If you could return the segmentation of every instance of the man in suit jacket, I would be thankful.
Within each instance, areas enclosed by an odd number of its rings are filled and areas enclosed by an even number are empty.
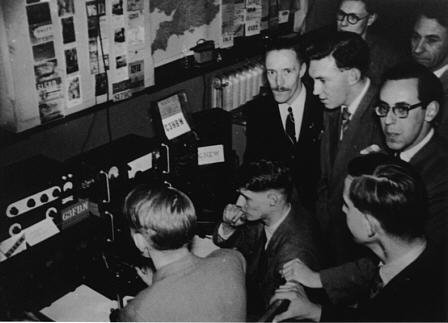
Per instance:
[[[287,298],[292,301],[286,312],[275,318],[279,321],[289,318],[300,319],[311,319],[315,321],[443,321],[447,320],[445,282],[446,276],[444,260],[444,253],[426,241],[424,227],[427,210],[426,194],[421,178],[410,164],[390,157],[390,160],[378,163],[371,173],[346,178],[344,192],[344,209],[347,225],[357,242],[366,246],[373,251],[381,262],[372,278],[368,292],[359,298],[357,308],[348,308],[313,304],[304,295],[293,293],[283,288],[276,293],[276,298]],[[384,159],[373,154],[356,158],[350,164],[355,168],[361,168],[352,164],[371,163],[372,159],[380,161]]]
[[[325,37],[316,41],[308,50],[310,62],[309,74],[314,79],[314,94],[319,96],[326,108],[324,112],[324,130],[321,143],[321,178],[318,189],[317,216],[323,236],[327,238],[327,248],[333,264],[340,263],[356,258],[359,252],[354,244],[344,223],[344,217],[341,213],[342,203],[342,191],[348,162],[359,154],[361,150],[373,144],[382,145],[383,139],[380,126],[373,108],[377,101],[377,90],[366,76],[369,64],[369,51],[367,45],[358,34],[350,32],[336,32],[330,37]]]
[[[448,3],[443,0],[432,0],[430,1],[425,1],[416,20],[411,40],[411,45],[412,55],[415,61],[423,65],[432,71],[442,82],[444,93],[444,97],[443,104],[439,112],[437,129],[439,134],[446,139],[448,139],[448,13]]]
[[[416,63],[404,63],[393,68],[385,73],[385,82],[380,91],[380,99],[376,112],[381,120],[382,128],[386,137],[386,144],[393,154],[410,163],[420,175],[426,190],[428,199],[428,217],[425,224],[425,233],[428,240],[433,244],[445,249],[447,245],[448,219],[448,143],[438,136],[433,126],[442,98],[442,87],[437,77],[424,67]],[[317,273],[311,272],[299,262],[287,267],[294,267],[295,279],[306,286],[316,288],[323,287],[333,303],[349,303],[366,289],[372,276],[375,265],[366,257],[357,261],[344,264],[340,266],[325,269]]]
[[[230,204],[225,208],[222,221],[217,228],[214,237],[214,241],[218,246],[235,248],[243,254],[247,262],[247,273],[246,277],[248,298],[248,320],[253,321],[259,318],[266,310],[270,299],[278,286],[283,284],[279,271],[284,263],[297,257],[312,268],[320,268],[320,256],[316,242],[314,230],[308,214],[305,210],[291,201],[292,189],[293,185],[289,169],[277,162],[261,160],[243,166],[241,170],[239,195],[235,205]]]
[[[118,321],[154,321],[159,322],[172,321],[244,321],[246,317],[245,268],[245,260],[239,252],[234,250],[218,250],[203,258],[198,257],[189,252],[188,245],[195,233],[196,216],[194,207],[190,199],[183,193],[171,187],[150,188],[141,186],[135,189],[126,196],[124,209],[131,225],[131,233],[135,243],[144,256],[151,258],[156,269],[154,275],[150,269],[137,271],[149,287],[143,290],[118,313]]]
[[[281,39],[274,42],[266,52],[265,63],[268,81],[271,91],[253,101],[246,110],[247,124],[246,128],[247,144],[244,159],[246,163],[263,158],[271,160],[278,160],[285,163],[290,167],[296,188],[302,203],[310,210],[314,210],[316,195],[316,187],[319,176],[319,160],[320,156],[319,145],[322,126],[322,104],[302,82],[302,78],[305,73],[307,65],[301,53],[291,40]],[[294,121],[293,134],[288,136],[286,129],[289,108],[291,108],[292,117]]]

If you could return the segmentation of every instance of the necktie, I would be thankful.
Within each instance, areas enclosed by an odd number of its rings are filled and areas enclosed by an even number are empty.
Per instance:
[[[348,127],[350,119],[351,114],[348,110],[348,107],[346,106],[342,106],[341,113],[341,127],[340,140],[344,139],[343,138],[343,136]]]
[[[380,291],[384,286],[384,284],[381,278],[379,270],[380,267],[378,267],[378,269],[372,281],[370,288],[369,295],[369,299],[371,299],[375,297]]]
[[[288,107],[288,113],[285,124],[285,131],[288,136],[292,142],[292,143],[296,143],[295,128],[295,122],[291,107]]]

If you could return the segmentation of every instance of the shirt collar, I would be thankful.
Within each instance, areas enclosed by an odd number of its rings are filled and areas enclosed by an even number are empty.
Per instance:
[[[400,153],[400,159],[405,160],[403,161],[409,162],[415,154],[417,154],[430,140],[433,136],[434,134],[434,130],[435,129],[431,128],[427,135],[424,137],[422,141],[413,147],[407,150]]]
[[[417,246],[409,251],[398,258],[389,263],[385,264],[380,264],[379,274],[384,284],[385,285],[391,281],[394,277],[407,267],[413,262],[422,254],[426,247],[426,240],[425,242]]]
[[[367,78],[366,83],[364,86],[364,87],[360,93],[355,99],[348,107],[348,111],[350,114],[350,119],[356,111],[362,99],[366,93],[369,87],[371,82],[369,78]]]
[[[266,225],[265,224],[264,228],[266,235],[266,241],[265,248],[266,248],[270,240],[275,232],[288,215],[291,209],[291,205],[289,205],[289,206],[285,212],[280,219],[276,222],[268,226]]]
[[[443,66],[437,70],[433,72],[439,79],[443,74],[444,72],[448,70],[448,64],[447,64]]]

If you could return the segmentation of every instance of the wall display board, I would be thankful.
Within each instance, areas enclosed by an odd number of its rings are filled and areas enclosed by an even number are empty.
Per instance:
[[[134,93],[154,84],[154,68],[150,50],[151,40],[149,17],[149,0],[1,0],[0,6],[0,125],[16,133],[60,118],[110,100],[117,101],[131,97]]]

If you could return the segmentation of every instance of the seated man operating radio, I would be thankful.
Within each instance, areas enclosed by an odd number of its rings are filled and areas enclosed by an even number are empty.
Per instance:
[[[276,288],[282,284],[282,279],[278,272],[282,267],[284,263],[297,257],[314,269],[320,267],[320,255],[317,250],[313,228],[307,212],[291,200],[293,184],[289,169],[278,162],[261,160],[243,166],[238,181],[238,198],[235,204],[226,205],[223,215],[223,219],[215,232],[214,239],[215,244],[224,247],[235,248],[243,253],[248,265],[246,277],[248,298],[248,319],[252,321],[259,318],[267,309],[269,300],[273,295]]]
[[[156,189],[145,187],[139,187],[130,192],[125,199],[124,212],[130,223],[132,236],[136,245],[143,255],[152,259],[156,269],[154,273],[149,270],[138,270],[143,280],[150,286],[143,290],[118,313],[118,321],[244,321],[246,317],[245,270],[245,260],[238,251],[219,249],[202,259],[191,253],[187,246],[195,234],[196,222],[195,209],[189,197],[175,188],[162,186]]]

